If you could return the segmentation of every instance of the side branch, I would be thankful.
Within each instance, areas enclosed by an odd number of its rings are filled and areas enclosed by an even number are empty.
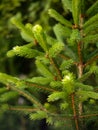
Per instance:
[[[83,67],[84,67],[92,63],[98,59],[98,55],[96,55],[96,56],[92,58],[85,63]]]
[[[21,111],[26,112],[24,111],[29,112],[35,112],[39,110],[39,109],[27,107],[27,108],[23,106],[23,107],[18,106],[14,107],[15,106],[9,106],[9,108],[8,109],[12,111]]]
[[[59,69],[54,62],[55,61],[51,58],[49,58],[51,64],[51,66],[52,64],[55,69],[57,73],[59,79],[61,80],[62,78],[61,74]]]
[[[15,87],[16,86],[10,85],[10,88],[15,91],[19,93],[21,95],[25,97],[32,103],[36,104],[40,109],[45,110],[45,109],[41,103],[35,99],[36,98],[32,96],[34,95],[32,95],[25,90],[20,89]]]
[[[30,82],[26,81],[26,85],[28,85],[28,86],[37,88],[41,89],[45,91],[53,92],[57,92],[57,90],[43,86],[42,86],[35,84],[34,84]]]

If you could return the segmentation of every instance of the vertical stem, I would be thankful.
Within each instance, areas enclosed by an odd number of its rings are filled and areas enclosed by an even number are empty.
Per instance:
[[[75,122],[76,130],[79,130],[79,127],[77,115],[75,105],[74,96],[74,92],[71,96],[72,100],[72,105],[74,117]]]
[[[78,78],[81,78],[83,74],[83,64],[82,53],[82,49],[83,43],[84,42],[80,41],[78,43],[78,54],[79,58],[78,71]],[[79,25],[81,30],[80,31],[81,37],[83,37],[83,28],[82,30],[83,24],[83,17],[81,13],[80,18],[80,25]],[[83,107],[81,102],[80,102],[78,107],[79,111],[79,116],[81,116],[83,111]]]
[[[82,58],[82,52],[83,42],[80,40],[78,43],[78,50],[79,62],[77,67],[78,71],[78,78],[81,78],[83,74],[83,58],[82,60],[83,56]],[[83,17],[84,16],[80,15],[80,34],[82,38],[83,36],[83,28],[82,30],[83,24]],[[78,112],[79,116],[81,116],[83,112],[83,106],[82,102],[79,102],[78,107]],[[79,119],[79,126],[81,130],[83,130],[83,125],[84,127],[83,123],[83,120]]]
[[[83,65],[80,61],[80,64],[78,66],[78,78],[82,78],[81,77],[83,73]],[[78,108],[79,116],[81,116],[83,112],[83,106],[82,102],[79,102]],[[80,130],[84,130],[84,123],[83,119],[79,119],[79,124]]]
[[[78,66],[78,78],[81,78],[83,74],[83,67],[82,54],[82,50],[81,46],[82,42],[80,41],[78,44],[78,50],[79,62],[77,68]],[[79,102],[78,108],[79,114],[79,116],[81,116],[83,112],[83,106],[82,102]],[[79,125],[81,130],[83,129],[83,121],[79,119]]]
[[[83,65],[82,60],[81,47],[81,42],[79,42],[78,45],[78,49],[79,61],[80,59],[78,66],[78,78],[81,78],[83,73]],[[82,113],[82,103],[79,103],[79,117]]]
[[[83,73],[83,65],[80,63],[78,66],[78,78],[82,78],[81,77]],[[81,102],[80,101],[78,108],[79,106],[78,110],[79,108],[79,116],[81,116],[83,111],[83,107]]]

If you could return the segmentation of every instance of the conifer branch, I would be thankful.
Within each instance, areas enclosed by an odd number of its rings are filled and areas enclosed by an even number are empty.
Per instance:
[[[72,23],[67,20],[55,10],[53,9],[49,9],[49,15],[54,18],[61,23],[70,28],[72,27]]]
[[[62,0],[63,7],[65,10],[66,13],[66,9],[70,10],[72,13],[72,1],[70,0]]]
[[[53,66],[57,73],[57,75],[60,81],[62,78],[62,77],[59,69],[56,65],[52,57],[51,59],[49,56],[49,59],[52,66],[53,64]]]
[[[57,55],[66,60],[70,59],[70,58],[62,54],[59,54]]]
[[[52,88],[50,88],[43,86],[31,83],[31,82],[26,81],[26,83],[28,86],[37,88],[48,91],[49,92],[56,92],[58,91]]]
[[[76,81],[82,82],[86,80],[92,73],[90,71],[88,72],[83,75],[81,76],[83,77],[78,78],[78,80]]]
[[[85,22],[83,27],[85,28],[91,25],[92,24],[94,24],[98,19],[98,13],[92,17],[87,21]]]
[[[97,60],[98,59],[98,55],[96,55],[96,56],[87,61],[83,66],[84,67],[85,67],[90,64]]]
[[[47,52],[48,50],[47,44],[45,43],[47,43],[46,36],[41,26],[39,25],[35,25],[32,30],[34,34],[34,36],[37,41],[44,51]]]
[[[97,78],[98,70],[97,62],[98,56],[98,47],[96,50],[98,39],[98,1],[94,2],[91,0],[93,4],[90,8],[86,11],[85,5],[87,5],[87,1],[83,0],[61,0],[63,4],[63,9],[62,15],[53,9],[49,9],[49,15],[53,18],[58,22],[53,28],[54,33],[50,36],[45,33],[44,29],[39,25],[34,26],[29,23],[23,25],[21,22],[21,17],[19,14],[11,19],[12,23],[17,26],[20,30],[21,35],[24,40],[30,43],[22,46],[17,46],[7,53],[7,56],[11,57],[16,55],[28,58],[35,58],[36,69],[34,65],[34,74],[32,78],[28,78],[28,73],[27,75],[27,79],[21,80],[21,77],[16,77],[8,75],[4,73],[0,73],[0,80],[1,84],[0,93],[0,112],[8,110],[11,111],[18,111],[23,112],[30,115],[31,120],[46,118],[46,122],[54,125],[54,126],[58,125],[62,126],[62,123],[67,124],[68,127],[64,129],[68,129],[84,130],[84,126],[87,120],[87,118],[91,117],[93,121],[93,116],[98,116],[97,105],[98,98],[97,85],[97,79],[93,79],[96,83],[91,84],[92,78],[90,82],[90,75],[93,73]],[[9,105],[11,100],[11,99],[18,98],[21,94],[27,101],[31,102],[32,106],[28,105],[28,106],[23,105],[17,106],[18,104],[13,106]],[[37,93],[32,94],[32,91],[37,92],[44,91],[47,95],[48,98],[44,100],[45,104],[41,103],[39,96],[35,94]],[[93,104],[94,104],[96,112],[92,108],[88,108]],[[45,8],[45,12],[51,4],[49,1],[50,4]],[[66,17],[66,13],[68,13],[68,21],[65,17]],[[73,14],[69,15],[68,9],[71,13]],[[91,50],[95,51],[90,54]],[[49,30],[51,25],[49,23]],[[63,16],[63,12],[64,13],[64,18]],[[49,33],[51,33],[51,29]],[[91,63],[95,62],[95,64]]]
[[[78,117],[80,118],[86,118],[94,116],[98,116],[98,114],[94,113],[96,114],[92,114],[82,115]]]
[[[92,114],[88,114],[79,116],[75,115],[77,116],[70,115],[72,116],[69,116],[63,115],[52,113],[49,114],[56,117],[59,117],[61,121],[62,120],[71,120],[77,118],[77,120],[81,118],[86,118],[94,116],[98,116],[98,114],[96,113]]]
[[[53,76],[52,72],[50,72],[49,67],[48,69],[46,65],[41,62],[43,61],[37,60],[36,59],[36,64],[37,68],[40,73],[41,74],[45,77],[52,79],[54,78],[54,74]]]
[[[45,110],[45,109],[40,102],[39,102],[35,99],[36,98],[31,95],[31,94],[24,90],[17,88],[12,85],[10,85],[10,88],[15,91],[19,93],[21,95],[25,97],[30,101],[38,106],[39,106],[40,109]]]
[[[70,60],[70,58],[62,54],[58,54],[58,56],[65,60]],[[74,62],[73,64],[77,66],[78,64],[78,62]]]
[[[11,111],[21,111],[25,112],[23,111],[28,112],[35,112],[39,110],[40,109],[34,108],[27,107],[27,108],[24,106],[21,107],[19,106],[14,107],[16,106],[9,106],[8,110],[9,109]]]
[[[98,1],[94,2],[94,3],[86,12],[87,17],[88,16],[92,16],[97,13],[98,13]]]

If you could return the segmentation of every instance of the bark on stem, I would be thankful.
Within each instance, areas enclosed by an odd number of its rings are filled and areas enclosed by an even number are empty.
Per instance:
[[[79,130],[79,127],[77,115],[75,105],[75,103],[74,99],[75,101],[74,96],[74,92],[71,96],[72,100],[72,105],[74,117],[75,122],[76,130]]]
[[[81,78],[83,74],[83,63],[82,59],[81,46],[81,41],[78,45],[78,52],[80,63],[79,61],[78,68],[78,78]],[[78,108],[79,116],[81,116],[83,112],[83,106],[82,102],[79,102]],[[82,130],[84,126],[83,124],[83,120],[79,119],[79,122],[80,130]]]
[[[78,78],[81,78],[83,74],[83,61],[82,57],[83,59],[82,54],[82,50],[83,42],[81,41],[79,41],[78,46],[78,54],[79,58],[78,71]],[[83,36],[83,26],[84,18],[82,14],[80,14],[80,26],[79,24],[80,28],[80,32],[82,38]],[[81,116],[83,111],[83,107],[81,101],[79,104],[79,116]]]
[[[83,73],[83,65],[80,63],[78,66],[78,78],[82,78],[81,77]],[[78,110],[79,108],[79,116],[81,116],[83,111],[83,107],[81,102],[80,101],[78,108],[79,106]]]

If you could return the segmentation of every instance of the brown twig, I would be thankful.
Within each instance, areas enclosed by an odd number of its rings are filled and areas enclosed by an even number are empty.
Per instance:
[[[45,110],[45,109],[41,103],[34,98],[36,97],[34,97],[29,93],[25,90],[20,89],[12,85],[11,84],[10,88],[15,91],[19,93],[21,95],[25,97],[32,103],[36,104],[40,109]]]
[[[70,60],[70,58],[65,56],[66,55],[61,54],[57,55],[65,60]],[[78,64],[78,62],[74,62],[73,64],[77,66]]]
[[[62,54],[59,54],[57,55],[66,60],[70,59],[70,58]]]
[[[98,59],[98,55],[94,57],[89,60],[85,63],[83,67],[85,67],[90,64],[97,60]]]
[[[81,42],[79,42],[78,45],[78,53],[79,57],[78,70],[78,78],[81,78],[83,73],[83,63],[82,59],[81,46]],[[81,115],[83,110],[81,109],[83,109],[82,104],[80,101],[79,106],[79,115]]]
[[[22,111],[31,112],[35,112],[39,110],[40,109],[31,108],[27,108],[16,106],[18,107],[9,106],[9,110],[14,111]]]
[[[78,117],[80,118],[85,118],[94,116],[98,116],[98,114],[90,114],[86,115],[82,115]]]
[[[59,79],[61,80],[62,78],[59,68],[57,67],[53,59],[49,57],[49,59],[51,64],[51,66],[52,64],[55,69],[57,73]]]
[[[82,64],[83,63],[82,58],[81,46],[82,42],[80,40],[78,43],[78,50],[79,62]]]
[[[34,84],[30,82],[26,81],[26,84],[29,86],[41,89],[52,92],[57,92],[57,90],[50,88],[49,88],[35,84]]]
[[[72,105],[74,117],[76,128],[76,130],[79,130],[79,126],[77,116],[75,105],[75,102],[74,99],[75,101],[74,97],[74,93],[71,95],[72,99]]]

